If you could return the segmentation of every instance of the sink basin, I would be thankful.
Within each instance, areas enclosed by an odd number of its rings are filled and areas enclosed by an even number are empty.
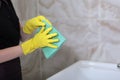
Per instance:
[[[120,80],[120,70],[117,66],[117,64],[107,63],[98,62],[88,61],[79,61],[75,63],[74,64],[63,70],[48,78],[47,80]]]

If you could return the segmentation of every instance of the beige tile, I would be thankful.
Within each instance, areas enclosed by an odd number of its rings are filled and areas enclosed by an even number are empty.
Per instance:
[[[93,19],[97,19],[96,18],[98,19],[100,16],[100,4],[101,0],[89,0],[89,10],[90,8],[89,13],[89,17]]]
[[[119,13],[120,15],[120,4],[119,6],[120,2],[119,0],[101,0],[101,18],[109,20],[114,19],[119,19],[120,17]]]
[[[19,17],[20,21],[28,20],[29,19],[38,15],[39,15],[38,12],[38,7],[37,2],[38,4],[38,0],[28,0],[30,1],[26,0],[12,0],[13,3],[17,14]]]
[[[119,24],[120,26],[120,20],[101,20],[100,23],[101,27],[101,31],[102,41],[105,42],[103,41],[107,42],[105,41],[115,42],[119,42],[120,40],[120,29]]]
[[[91,58],[93,60],[98,61],[109,62],[116,63],[120,61],[120,56],[119,58],[120,54],[119,56],[120,48],[119,50],[120,44],[120,29],[118,25],[120,25],[120,20],[99,20],[100,28],[100,33],[101,39],[100,44],[98,48],[94,54]]]
[[[84,43],[83,41],[84,45],[87,45],[84,47],[88,48],[86,50],[86,55],[87,53],[86,59],[89,59],[87,60],[91,59],[94,54],[96,54],[96,52],[99,46],[101,41],[100,28],[100,24],[98,19],[90,19],[89,23],[90,21],[89,26],[89,34],[86,38],[85,40],[84,38]]]
[[[39,3],[39,13],[46,16],[49,16],[57,18],[67,18],[65,19],[74,18],[78,18],[76,17],[83,18],[87,18],[89,15],[89,13],[88,0],[45,0],[47,1],[43,0],[40,0]]]

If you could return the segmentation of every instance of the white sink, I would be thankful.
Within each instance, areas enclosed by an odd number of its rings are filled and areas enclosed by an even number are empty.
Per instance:
[[[118,67],[117,69],[117,64],[107,63],[94,62],[90,61],[79,61],[69,67],[61,71],[47,79],[48,80],[120,80],[120,70]]]

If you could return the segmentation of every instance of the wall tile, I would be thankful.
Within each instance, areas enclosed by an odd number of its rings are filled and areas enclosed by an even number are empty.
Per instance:
[[[100,4],[101,0],[88,0],[89,2],[88,1],[89,5],[89,17],[93,19],[100,18],[100,12],[101,14],[100,9]]]
[[[66,18],[67,19],[80,17],[78,18],[85,18],[89,16],[89,13],[88,0],[45,0],[47,1],[43,0],[39,0],[39,13],[43,15],[49,16],[57,18]]]
[[[101,18],[109,20],[110,18],[110,20],[113,19],[119,19],[120,18],[120,14],[119,16],[120,12],[120,4],[119,6],[120,2],[119,0],[101,0]]]
[[[120,44],[119,46],[120,42],[120,29],[118,25],[120,25],[120,20],[101,20],[99,21],[100,27],[100,33],[101,39],[99,47],[97,50],[97,52],[93,55],[91,59],[93,60],[105,62],[119,63],[120,61],[120,56],[119,58],[120,54],[119,56],[120,48],[119,50]]]

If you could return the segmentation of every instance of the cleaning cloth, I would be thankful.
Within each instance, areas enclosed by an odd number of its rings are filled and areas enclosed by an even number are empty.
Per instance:
[[[49,33],[55,33],[59,34],[55,37],[53,38],[58,38],[59,40],[60,41],[52,44],[54,44],[58,46],[58,48],[54,48],[46,47],[42,48],[43,53],[46,59],[49,59],[50,58],[57,53],[57,52],[61,47],[66,40],[66,38],[56,29],[54,29],[56,28],[47,23],[48,22],[44,20],[42,21],[46,24],[45,29],[50,28],[48,27],[53,27],[52,31]],[[41,28],[39,28],[38,27],[37,32],[39,32]]]

